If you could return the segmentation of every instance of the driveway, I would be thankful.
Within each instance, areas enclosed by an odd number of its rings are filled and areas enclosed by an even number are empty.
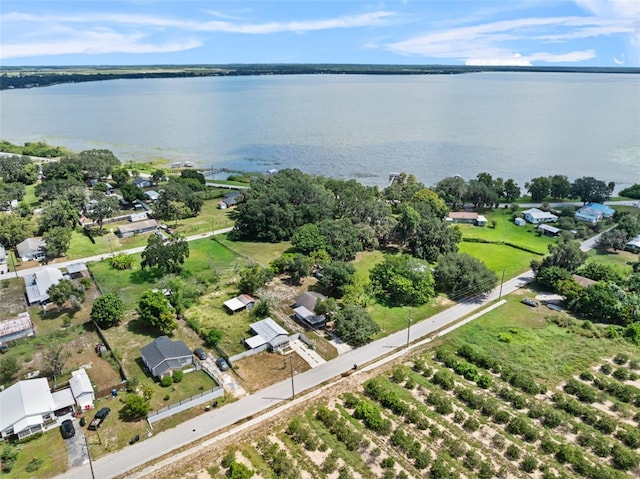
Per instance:
[[[318,353],[310,348],[298,339],[297,339],[290,342],[290,347],[304,360],[313,368],[322,364],[326,362]]]
[[[202,368],[208,372],[224,389],[227,392],[232,396],[238,398],[247,395],[246,391],[239,383],[236,379],[232,370],[229,370],[222,373],[215,363],[216,358],[215,358],[209,353],[207,353],[207,359],[201,361]]]
[[[82,465],[89,462],[88,449],[85,440],[84,432],[77,419],[73,419],[73,422],[75,430],[75,434],[73,437],[64,440],[67,449],[69,469],[71,468]]]

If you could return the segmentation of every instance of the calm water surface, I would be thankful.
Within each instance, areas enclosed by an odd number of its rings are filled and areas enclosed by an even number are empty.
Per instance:
[[[0,92],[0,138],[15,142],[43,140],[79,151],[91,148],[110,148],[122,161],[165,158],[171,161],[191,161],[197,166],[210,166],[262,171],[272,168],[296,167],[308,172],[343,178],[359,178],[363,183],[385,185],[390,171],[409,171],[430,186],[443,177],[458,174],[468,179],[485,170],[495,176],[515,179],[520,185],[534,177],[560,173],[569,177],[592,176],[622,186],[640,181],[640,77],[633,75],[542,73],[484,73],[440,76],[369,76],[341,75],[277,76],[104,81]]]

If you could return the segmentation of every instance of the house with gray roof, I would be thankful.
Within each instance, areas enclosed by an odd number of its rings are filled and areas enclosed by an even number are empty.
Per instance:
[[[640,234],[629,241],[625,244],[625,249],[630,250],[628,251],[636,252],[640,253]]]
[[[193,364],[193,354],[183,341],[173,341],[166,336],[160,336],[151,343],[141,348],[141,354],[143,363],[154,377],[161,379],[165,376],[170,375],[176,370],[179,370],[189,365]]]
[[[29,305],[46,303],[49,299],[48,291],[51,286],[59,283],[64,278],[60,270],[56,268],[40,268],[36,273],[26,275],[24,279],[26,290],[27,300]]]
[[[24,261],[37,260],[41,260],[45,259],[45,252],[44,248],[46,243],[42,240],[37,238],[28,238],[16,245],[16,249],[20,258]]]
[[[0,274],[4,274],[8,272],[7,258],[6,251],[3,245],[0,244]]]
[[[154,219],[150,219],[142,221],[138,221],[123,225],[118,226],[116,234],[121,238],[128,237],[143,233],[149,232],[153,232],[157,231],[158,227],[158,222]]]
[[[293,306],[293,310],[296,318],[311,328],[317,328],[325,326],[326,318],[322,315],[318,315],[314,312],[317,301],[327,299],[326,296],[320,293],[312,291],[307,291],[295,298],[295,302]]]
[[[288,332],[271,318],[268,317],[260,321],[250,324],[250,329],[256,335],[244,340],[247,347],[254,349],[265,346],[271,351],[278,351],[288,346],[290,342]]]

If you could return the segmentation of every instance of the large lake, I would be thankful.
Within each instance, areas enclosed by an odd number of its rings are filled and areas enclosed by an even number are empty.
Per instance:
[[[123,161],[165,158],[171,161],[192,161],[195,166],[209,166],[258,171],[274,168],[297,167],[306,172],[344,178],[357,178],[365,184],[386,185],[389,172],[411,172],[428,185],[456,174],[468,179],[481,172],[516,180],[521,186],[532,177],[563,174],[572,179],[586,175],[617,184],[618,188],[640,181],[640,75],[545,73],[481,73],[457,75],[401,76],[322,75],[188,78],[182,79],[115,80],[0,92],[0,138],[17,143],[40,140],[79,151],[94,148],[110,148]]]

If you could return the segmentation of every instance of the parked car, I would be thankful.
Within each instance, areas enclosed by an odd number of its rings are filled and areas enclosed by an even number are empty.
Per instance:
[[[73,437],[75,434],[75,429],[72,420],[68,419],[63,421],[60,427],[61,433],[63,438],[66,439]]]
[[[0,347],[0,353],[4,354],[4,353],[8,351],[8,345],[4,344],[1,344]]]
[[[106,407],[102,407],[96,414],[93,419],[90,423],[88,427],[89,430],[95,430],[100,427],[110,412],[110,408]]]
[[[207,358],[207,354],[203,349],[198,347],[194,351],[194,353],[198,359],[202,360],[206,360]]]
[[[216,360],[216,364],[221,371],[225,371],[229,369],[229,366],[227,362],[224,358],[221,357]]]

